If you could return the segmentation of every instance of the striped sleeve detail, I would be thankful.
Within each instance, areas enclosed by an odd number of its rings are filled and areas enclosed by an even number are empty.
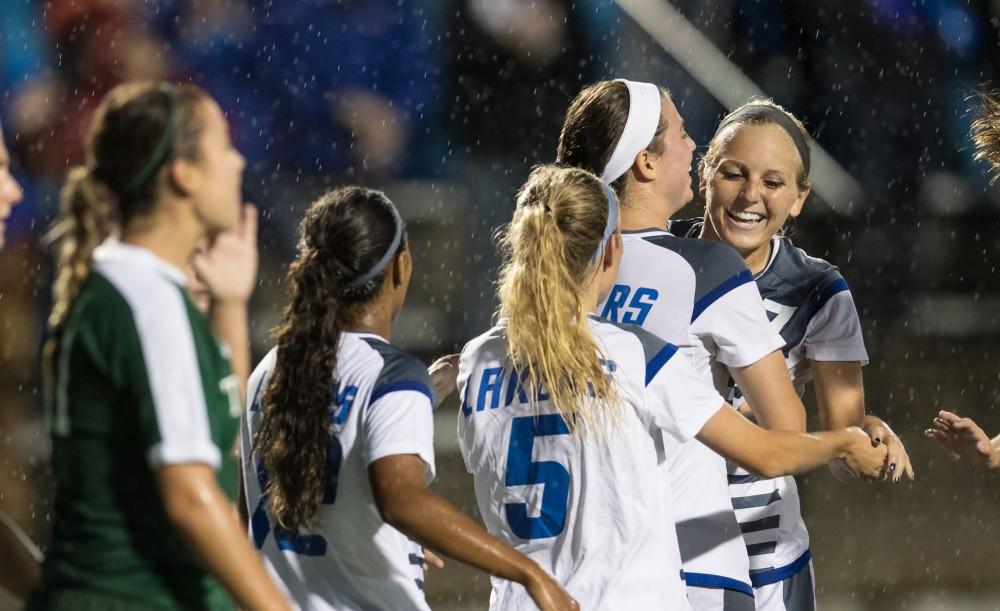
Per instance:
[[[841,292],[849,290],[847,283],[843,278],[839,278],[823,289],[809,305],[807,312],[807,320],[811,320],[826,304],[833,296]]]
[[[674,355],[678,349],[675,345],[667,343],[646,364],[645,377],[645,385],[648,386],[662,368]]]
[[[722,297],[731,291],[746,283],[753,282],[753,277],[748,268],[743,270],[723,282],[699,298],[694,304],[691,321],[694,322],[705,310]]]

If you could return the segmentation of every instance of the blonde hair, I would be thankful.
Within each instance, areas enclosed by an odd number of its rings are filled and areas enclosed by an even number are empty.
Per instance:
[[[699,173],[701,181],[708,181],[718,168],[722,161],[722,156],[738,130],[726,128],[713,137],[699,163]],[[735,114],[748,107],[759,106],[765,106],[773,108],[783,113],[792,121],[806,143],[812,139],[801,120],[771,99],[759,98],[753,99],[732,111],[727,117]],[[796,182],[800,192],[810,187],[810,183],[804,165],[800,164]],[[774,123],[764,118],[733,123],[732,125],[741,127],[745,125],[763,125]]]
[[[587,283],[594,257],[601,244],[610,210],[598,178],[585,170],[548,165],[535,168],[518,194],[517,206],[511,223],[500,232],[499,241],[504,257],[499,279],[499,317],[505,319],[510,358],[521,379],[530,403],[537,405],[539,394],[544,390],[552,404],[571,428],[592,428],[606,415],[597,409],[600,404],[617,405],[617,394],[611,379],[605,371],[598,343],[593,336],[579,293],[579,288]]]
[[[208,96],[195,86],[150,82],[119,84],[104,97],[91,120],[85,141],[87,165],[71,168],[60,194],[58,217],[46,240],[57,245],[56,276],[53,285],[53,305],[48,320],[48,335],[43,350],[43,375],[48,386],[55,380],[54,362],[58,341],[76,300],[91,272],[93,251],[106,239],[117,234],[130,219],[151,209],[162,181],[150,179],[136,185],[128,184],[151,159],[171,117],[169,97],[174,97],[176,105],[176,130],[165,158],[198,159],[203,124],[196,107]]]
[[[989,162],[994,175],[991,184],[996,182],[1000,175],[1000,91],[990,93],[983,93],[979,95],[981,103],[976,113],[976,117],[971,126],[970,135],[976,147],[973,159]]]

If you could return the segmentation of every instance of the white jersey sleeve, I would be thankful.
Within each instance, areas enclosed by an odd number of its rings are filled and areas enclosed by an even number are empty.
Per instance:
[[[707,421],[725,405],[724,399],[714,388],[707,378],[697,375],[689,360],[677,354],[677,347],[669,343],[647,366],[646,407],[650,414],[653,423],[680,442],[692,439],[701,431]]]
[[[710,293],[697,302],[691,325],[691,333],[714,355],[714,359],[730,367],[746,367],[784,346],[782,338],[769,323],[759,291],[749,271],[744,267],[743,271],[730,277]]]
[[[816,361],[856,361],[864,365],[868,363],[868,355],[864,345],[860,322],[855,304],[846,284],[842,280],[827,289],[830,294],[821,307],[809,321],[803,341],[806,358]]]
[[[367,410],[362,421],[363,439],[363,458],[366,466],[381,458],[394,455],[415,455],[420,457],[426,465],[428,482],[433,479],[435,472],[433,441],[433,397],[430,378],[421,364],[414,359],[397,367],[387,366],[372,392]]]

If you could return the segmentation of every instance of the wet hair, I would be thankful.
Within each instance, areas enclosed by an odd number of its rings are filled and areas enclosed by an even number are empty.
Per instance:
[[[567,111],[561,130],[556,157],[560,162],[589,171],[597,176],[601,176],[624,130],[630,107],[630,95],[626,84],[619,81],[601,81],[585,87],[574,99]],[[658,127],[646,150],[658,155],[664,152],[662,137],[668,126],[667,118],[661,113]],[[625,188],[629,171],[610,184],[620,199],[625,199]],[[660,86],[661,97],[669,97],[669,92]]]
[[[286,276],[288,296],[282,322],[276,331],[276,361],[262,400],[262,421],[254,440],[254,450],[269,475],[266,492],[274,516],[283,528],[293,529],[309,525],[323,498],[327,476],[327,446],[331,438],[330,408],[337,398],[330,388],[336,388],[333,377],[341,334],[359,310],[381,294],[386,276],[393,270],[392,260],[406,249],[405,230],[391,201],[380,191],[351,186],[328,191],[310,206],[299,226],[298,254]],[[381,262],[385,265],[374,274],[369,274]]]
[[[614,405],[615,389],[603,366],[598,345],[590,329],[588,315],[581,302],[579,288],[587,282],[595,252],[599,253],[609,214],[609,203],[596,176],[582,169],[545,165],[534,169],[518,194],[517,205],[512,221],[500,231],[499,242],[504,258],[499,277],[499,319],[505,320],[510,358],[519,375],[530,402],[535,403],[542,389],[570,427],[594,425],[604,415],[593,408],[602,402]]]
[[[730,123],[715,133],[699,163],[699,174],[702,181],[708,181],[721,164],[723,154],[740,127],[746,125],[760,125],[775,124],[786,130],[793,128],[777,121],[771,113],[753,113],[752,118],[732,120],[736,115],[747,114],[746,110],[761,107],[782,113],[799,132],[802,143],[807,146],[811,138],[803,123],[791,113],[770,99],[754,99],[734,110],[723,118],[719,125]],[[800,162],[796,183],[800,191],[807,189],[810,185],[807,168],[799,150]],[[794,136],[789,133],[789,137],[794,141]]]
[[[197,107],[209,97],[200,89],[191,85],[174,85],[163,82],[143,82],[118,85],[105,96],[91,120],[85,140],[86,165],[71,169],[60,195],[59,212],[49,239],[58,243],[57,268],[53,289],[53,306],[48,319],[49,336],[44,351],[45,368],[51,381],[54,374],[53,361],[57,341],[75,300],[91,270],[93,250],[110,236],[116,235],[131,219],[149,212],[155,204],[157,192],[165,186],[166,164],[175,159],[200,159],[200,142],[205,123]]]
[[[970,136],[974,143],[975,147],[974,159],[988,162],[994,175],[991,184],[1000,179],[1000,91],[979,94],[979,105],[977,109],[975,118],[972,122]]]

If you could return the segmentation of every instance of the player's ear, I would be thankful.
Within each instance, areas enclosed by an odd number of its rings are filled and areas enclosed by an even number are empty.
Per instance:
[[[393,260],[392,269],[392,280],[394,288],[403,285],[408,284],[412,273],[412,258],[408,249],[401,251]]]
[[[811,186],[807,185],[804,189],[800,189],[797,200],[792,206],[790,210],[789,216],[793,218],[797,217],[801,212],[804,206],[806,200],[811,191]]]

